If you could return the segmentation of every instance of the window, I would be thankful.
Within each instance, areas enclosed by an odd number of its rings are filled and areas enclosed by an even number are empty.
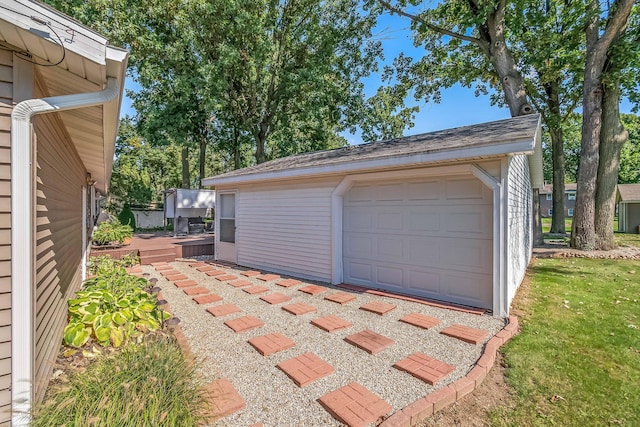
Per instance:
[[[569,208],[567,211],[568,216],[571,217],[574,215],[574,210],[573,208]]]
[[[220,242],[235,243],[235,193],[220,194],[220,217],[219,221],[220,227]]]
[[[576,199],[576,193],[574,192],[568,192],[566,193],[567,197],[567,200],[571,200],[575,201]]]
[[[548,216],[552,216],[553,210],[554,209],[548,209]]]
[[[551,201],[552,199],[552,194],[546,194],[546,199],[547,201]]]

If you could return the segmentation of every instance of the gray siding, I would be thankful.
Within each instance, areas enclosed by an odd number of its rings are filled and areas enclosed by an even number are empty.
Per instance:
[[[66,301],[81,286],[82,234],[82,188],[85,183],[86,171],[65,130],[57,114],[52,113],[38,116],[34,120],[34,127],[37,138],[36,149],[37,154],[36,227],[35,255],[36,259],[36,301],[34,387],[35,401],[39,402],[43,397],[50,378],[54,362],[61,343],[62,331],[66,322]],[[43,92],[35,96],[47,96]]]
[[[10,387],[11,383],[11,244],[11,205],[10,140],[11,114],[13,107],[13,52],[5,50],[0,50],[0,423],[6,422],[10,419],[11,397]]]
[[[531,256],[533,243],[532,232],[532,191],[527,157],[523,155],[513,156],[510,162],[508,172],[508,251],[507,258],[508,302],[510,303],[525,274]]]
[[[331,248],[331,193],[340,180],[336,179],[298,183],[280,183],[276,186],[255,186],[239,188],[237,199],[237,216],[236,220],[237,236],[238,264],[278,272],[285,272],[302,277],[331,282],[332,253]]]

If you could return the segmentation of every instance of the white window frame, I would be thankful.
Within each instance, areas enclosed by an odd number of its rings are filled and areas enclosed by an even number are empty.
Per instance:
[[[574,209],[572,208],[568,208],[567,210],[567,214],[569,217],[573,217],[574,213]]]
[[[572,192],[566,192],[567,198],[567,200],[574,201],[576,200],[576,192],[574,191],[570,191]]]
[[[551,201],[552,199],[552,194],[546,194],[546,199],[547,201]]]
[[[548,210],[548,216],[552,216],[553,210],[554,209],[550,208]]]

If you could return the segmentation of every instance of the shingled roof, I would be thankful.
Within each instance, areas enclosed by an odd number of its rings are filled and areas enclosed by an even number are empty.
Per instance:
[[[618,184],[618,200],[625,202],[640,202],[640,184]]]
[[[341,171],[357,170],[359,165],[369,164],[373,161],[381,165],[387,164],[391,166],[395,159],[403,159],[410,158],[416,161],[411,164],[419,164],[458,159],[488,157],[515,153],[532,154],[539,137],[540,115],[534,114],[474,125],[404,137],[316,152],[304,153],[270,161],[257,165],[233,171],[203,180],[203,185],[213,185],[238,181],[249,182],[254,175],[257,180],[266,173],[274,178],[281,172],[310,169],[309,174],[318,175],[322,174],[322,167],[342,165]]]

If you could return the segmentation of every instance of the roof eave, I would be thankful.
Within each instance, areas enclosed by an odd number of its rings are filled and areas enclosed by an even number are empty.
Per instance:
[[[202,185],[211,186],[237,184],[244,184],[259,181],[281,180],[305,177],[355,173],[373,170],[419,166],[456,160],[468,160],[476,158],[497,157],[516,154],[522,154],[529,155],[534,154],[536,145],[536,138],[528,138],[499,144],[486,146],[417,154],[347,162],[330,165],[323,165],[276,171],[266,172],[259,172],[252,174],[218,178],[214,177],[202,179]]]

